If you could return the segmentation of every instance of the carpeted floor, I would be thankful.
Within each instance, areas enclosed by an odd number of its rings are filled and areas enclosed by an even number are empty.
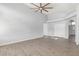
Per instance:
[[[66,56],[79,55],[79,47],[77,46],[76,45],[74,41],[62,38],[58,38],[58,40],[53,40],[56,38],[54,37],[44,37],[36,39],[35,39],[22,42],[16,43],[17,44],[12,44],[4,46],[1,46],[0,49],[0,55],[3,56],[58,56],[56,55],[60,56],[64,56],[65,55]]]

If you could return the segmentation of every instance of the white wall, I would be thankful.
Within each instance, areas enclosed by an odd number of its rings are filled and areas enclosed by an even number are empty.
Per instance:
[[[26,40],[31,39],[42,36],[43,34],[43,22],[44,22],[46,17],[43,15],[39,13],[35,13],[34,11],[30,9],[26,6],[23,4],[16,4],[12,3],[14,4],[0,4],[0,44],[4,44],[5,43],[18,41],[22,40]]]
[[[55,31],[54,27],[54,23],[48,23],[48,34],[49,36],[53,36],[54,34],[54,29]]]
[[[43,23],[43,35],[48,35],[48,24],[47,23]]]
[[[45,28],[47,28],[46,33],[46,35],[50,36],[54,36],[63,37],[68,39],[68,22],[66,21],[60,21],[56,22],[50,22],[46,23],[47,27]]]
[[[54,36],[65,37],[65,23],[63,22],[56,22],[58,23],[54,23]]]
[[[77,45],[79,45],[79,3],[76,9],[76,15],[77,13],[76,22],[76,38],[75,36],[76,41],[75,39]]]

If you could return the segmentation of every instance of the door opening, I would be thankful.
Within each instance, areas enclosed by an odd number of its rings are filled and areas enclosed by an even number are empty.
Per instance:
[[[76,42],[75,41],[75,21],[74,20],[70,20],[69,23],[69,40]]]

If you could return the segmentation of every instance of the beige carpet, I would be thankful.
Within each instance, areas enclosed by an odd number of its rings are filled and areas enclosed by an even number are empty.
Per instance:
[[[57,56],[70,55],[79,55],[79,47],[75,45],[75,43],[73,41],[62,38],[57,38],[60,40],[54,40],[54,37],[44,37],[36,39],[35,39],[22,42],[14,44],[3,46],[0,47],[0,55],[5,56],[56,56],[59,55]]]

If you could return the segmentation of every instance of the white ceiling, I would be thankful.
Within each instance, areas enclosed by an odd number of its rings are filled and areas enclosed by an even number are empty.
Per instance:
[[[52,3],[47,6],[52,7],[54,8],[52,9],[48,9],[49,12],[45,14],[49,14],[53,13],[54,14],[67,12],[72,11],[74,11],[77,4],[75,3]],[[27,3],[25,4],[27,5],[31,8],[36,7],[32,5],[33,4]],[[39,3],[34,3],[37,5],[39,5]],[[45,5],[45,3],[42,4]]]
[[[52,9],[47,10],[50,11],[48,13],[44,12],[45,16],[46,14],[48,18],[48,20],[52,20],[64,17],[70,14],[75,11],[76,11],[76,6],[79,4],[77,3],[52,3],[47,6],[52,7],[54,8]],[[24,5],[30,6],[28,7],[31,8],[36,7],[34,6],[30,3],[28,3]],[[36,3],[34,4],[39,5],[39,3]],[[42,4],[45,5],[45,4],[46,3]]]

